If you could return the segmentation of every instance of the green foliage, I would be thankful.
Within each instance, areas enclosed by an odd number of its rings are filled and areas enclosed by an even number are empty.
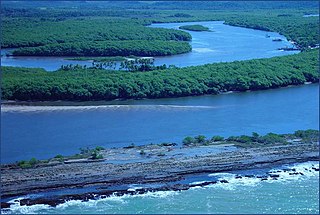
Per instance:
[[[255,15],[243,16],[243,15],[226,20],[226,24],[231,25],[250,28],[261,30],[279,32],[284,35],[288,39],[293,41],[302,49],[306,49],[310,46],[314,46],[319,43],[319,23],[319,18],[309,19],[293,16],[278,16],[266,14],[253,14]]]
[[[193,137],[187,136],[189,137],[185,137],[182,142],[183,142],[183,145],[190,145],[196,142],[196,141]]]
[[[23,160],[18,162],[17,165],[22,168],[31,168],[33,167],[40,162],[40,161],[35,158],[32,158],[28,161]]]
[[[207,138],[203,135],[199,135],[195,137],[194,138],[197,143],[205,143],[206,139]]]
[[[95,7],[81,4],[81,10],[65,6],[58,8],[51,8],[46,5],[46,10],[42,10],[38,6],[19,9],[15,7],[22,7],[22,2],[15,4],[13,8],[1,7],[2,17],[2,39],[1,44],[2,48],[13,47],[25,47],[42,46],[52,44],[94,41],[150,40],[148,41],[160,40],[167,41],[171,40],[182,41],[187,41],[192,39],[188,33],[170,29],[152,29],[144,26],[156,22],[178,22],[220,20],[232,25],[279,32],[291,40],[296,41],[301,48],[305,49],[318,43],[319,17],[312,17],[304,18],[303,15],[313,13],[318,14],[319,10],[316,2],[307,1],[297,2],[290,1],[286,2],[208,2],[155,2],[149,5],[145,2],[128,3],[110,2]]]
[[[259,134],[255,132],[252,132],[252,137],[255,141],[258,140],[259,136]]]
[[[39,162],[36,158],[31,158],[29,162],[31,166],[32,165],[33,166]]]
[[[99,159],[103,159],[103,155],[99,154],[99,151],[95,149],[93,151],[92,149],[91,155],[91,159],[95,160]]]
[[[134,59],[122,61],[120,65],[120,70],[123,69],[132,72],[143,71],[162,70],[167,68],[167,66],[166,65],[160,66],[154,66],[154,59],[152,58],[141,58],[137,59]]]
[[[16,56],[128,56],[132,55],[137,56],[162,56],[179,54],[184,53],[191,51],[191,46],[188,42],[168,41],[162,41],[132,40],[127,40],[123,41],[113,41],[79,42],[65,43],[53,44],[42,46],[21,48],[14,50],[12,54]]]
[[[294,136],[300,138],[305,141],[318,141],[319,137],[319,130],[307,129],[309,130],[301,130],[295,131]]]
[[[104,44],[110,44],[116,47],[122,47],[120,43],[124,41],[125,45],[123,47],[127,47],[131,44],[139,45],[135,42],[129,42],[138,40],[145,44],[143,47],[149,42],[156,41],[187,41],[191,40],[191,35],[185,32],[171,29],[153,28],[145,27],[146,22],[142,21],[126,19],[98,18],[74,19],[70,19],[57,21],[51,20],[41,20],[32,18],[20,18],[18,19],[8,18],[2,20],[2,28],[3,26],[1,44],[2,48],[17,47],[25,47],[46,46],[41,49],[34,49],[38,51],[53,50],[57,53],[59,48],[63,48],[64,46],[85,48],[86,45],[91,45],[96,44],[101,46]],[[72,51],[69,48],[64,50]],[[87,41],[92,41],[92,43],[88,43]],[[79,54],[82,51],[77,50]],[[61,46],[58,44],[64,44]]]
[[[224,137],[220,136],[213,136],[211,139],[211,141],[216,142],[225,140],[224,139]]]
[[[252,136],[243,135],[239,136],[231,136],[226,139],[226,140],[230,142],[234,142],[242,144],[252,144],[254,143],[267,145],[265,144],[283,144],[287,142],[286,138],[284,136],[272,133],[269,133],[263,136],[256,135],[258,134],[256,133],[254,131]]]
[[[185,145],[187,146],[194,145],[207,145],[210,143],[205,139],[207,138],[203,135],[197,135],[199,136],[191,137],[189,136],[184,138],[182,142],[184,146]]]
[[[132,73],[124,71],[109,71],[97,69],[72,69],[67,71],[61,70],[54,72],[45,72],[41,69],[10,67],[2,67],[2,83],[1,87],[3,100],[75,100],[81,100],[85,101],[92,100],[131,99],[146,98],[160,98],[188,96],[210,94],[216,94],[228,91],[260,90],[302,84],[305,82],[319,82],[318,63],[318,50],[310,51],[288,56],[276,57],[265,59],[259,59],[226,63],[207,64],[202,66],[197,66],[182,68],[171,68],[164,70],[158,70],[147,72],[138,72]]]
[[[57,155],[53,158],[62,159],[64,156],[63,155],[59,154],[60,155]]]
[[[184,26],[180,26],[179,29],[187,30],[192,31],[210,31],[209,28],[201,25],[182,25]]]
[[[104,147],[98,146],[94,149],[97,151],[100,151],[106,149]]]
[[[173,17],[182,17],[187,18],[185,17],[189,18],[193,16],[192,15],[184,13],[177,13],[175,14],[170,16]]]
[[[265,135],[260,137],[259,139],[258,137],[258,142],[261,143],[268,144],[283,143],[287,142],[285,138],[280,135],[272,133],[269,133]]]

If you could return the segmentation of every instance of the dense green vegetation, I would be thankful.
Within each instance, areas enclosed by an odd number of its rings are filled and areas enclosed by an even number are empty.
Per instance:
[[[2,48],[11,47],[26,47],[43,46],[51,44],[82,42],[136,40],[164,40],[187,41],[191,39],[188,33],[170,29],[155,29],[144,26],[156,22],[175,22],[220,20],[232,25],[279,32],[295,42],[303,49],[318,44],[319,17],[301,17],[305,14],[319,13],[318,6],[315,2],[203,2],[191,2],[186,2],[97,2],[93,3],[81,2],[56,3],[48,2],[24,2],[19,4],[6,2],[1,9],[2,23],[2,39],[1,44]]]
[[[35,158],[32,158],[28,161],[23,160],[18,162],[17,161],[17,165],[22,168],[29,168],[33,167],[37,164],[41,162],[42,161],[40,161]],[[44,163],[43,161],[42,163]]]
[[[83,42],[81,43],[92,42],[113,41],[136,40],[159,41],[168,41],[172,40],[179,41],[187,41],[191,40],[191,35],[186,32],[172,29],[151,28],[143,26],[150,22],[134,20],[108,19],[104,18],[98,19],[91,18],[83,19],[80,18],[61,21],[44,20],[33,18],[19,18],[21,19],[6,18],[2,19],[2,28],[3,26],[1,46],[4,48],[9,47],[27,47],[42,46],[50,44],[70,43]]]
[[[319,82],[318,64],[319,60],[318,55],[318,50],[313,50],[298,54],[267,59],[261,59],[212,64],[182,68],[172,68],[147,72],[112,71],[96,69],[81,69],[61,70],[54,72],[47,72],[42,69],[7,67],[2,67],[2,99],[9,100],[98,100],[153,98],[176,97],[209,94],[216,94],[228,91],[235,91],[258,90],[303,84],[305,82]]]
[[[165,41],[130,40],[126,41],[114,41],[92,42],[83,42],[65,43],[34,47],[20,48],[14,51],[13,50],[13,55],[26,56],[127,56],[131,55],[138,56],[162,56],[178,54],[185,53],[191,51],[191,45],[187,42],[169,41]]]
[[[187,30],[192,31],[210,31],[209,28],[201,25],[182,25],[184,26],[180,26],[179,29]]]
[[[226,24],[243,27],[252,28],[260,30],[280,32],[282,34],[289,40],[294,41],[298,47],[302,49],[306,49],[310,46],[311,47],[316,46],[316,44],[319,44],[319,18],[313,17],[315,19],[303,18],[298,19],[300,20],[296,20],[291,16],[282,16],[272,17],[265,15],[263,16],[257,15],[247,17],[243,16],[231,20],[227,20]]]

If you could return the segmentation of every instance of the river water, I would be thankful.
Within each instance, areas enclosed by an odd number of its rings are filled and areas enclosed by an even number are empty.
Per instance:
[[[192,35],[192,39],[191,43],[193,51],[185,54],[162,57],[155,57],[155,65],[175,65],[181,67],[199,65],[217,62],[228,62],[238,60],[243,60],[261,58],[266,58],[297,53],[300,51],[283,51],[277,50],[278,48],[293,47],[291,43],[287,41],[285,37],[274,32],[269,32],[244,28],[226,25],[221,21],[211,21],[209,22],[168,23],[158,24],[153,24],[149,27],[157,27],[178,29],[179,26],[190,24],[200,24],[208,27],[213,32],[199,32],[187,31]],[[12,49],[5,49],[1,51],[2,56],[1,59],[2,66],[40,67],[50,71],[58,70],[62,65],[75,64],[92,66],[92,61],[77,61],[67,60],[63,57],[6,57],[6,53],[12,51]],[[276,38],[279,38],[283,40],[279,42],[271,41]],[[265,36],[267,35],[271,36],[268,38]]]
[[[133,143],[137,145],[150,143],[175,142],[179,144],[184,137],[202,134],[208,137],[215,135],[225,136],[257,133],[264,134],[269,132],[280,133],[290,133],[300,129],[319,129],[319,84],[308,85],[260,91],[168,99],[148,100],[137,100],[83,103],[61,103],[57,106],[49,106],[45,103],[32,107],[2,106],[1,115],[1,162],[6,163],[34,157],[44,159],[60,154],[67,155],[78,153],[78,148],[87,146],[122,147]],[[57,214],[102,213],[266,213],[292,213],[319,214],[319,174],[306,171],[311,166],[319,163],[294,164],[305,175],[293,178],[283,175],[278,181],[258,181],[249,179],[236,182],[231,179],[232,175],[225,174],[230,183],[199,188],[178,192],[159,192],[133,196],[114,197],[86,202],[70,201],[54,208],[44,205],[37,205],[29,207],[12,206],[10,210],[2,210],[1,213],[53,213]],[[193,37],[192,45],[193,51],[187,54],[156,59],[157,64],[175,64],[179,66],[197,65],[207,63],[269,57],[295,53],[278,51],[277,49],[290,44],[282,36],[275,33],[268,33],[270,38],[265,37],[266,32],[228,26],[218,22],[201,22],[215,32],[190,32]],[[41,67],[53,71],[66,62],[63,58],[2,57],[2,65]],[[154,24],[152,27],[162,27],[175,28],[186,23]],[[272,42],[272,38],[282,38],[283,42]]]
[[[1,146],[1,156],[2,162],[10,162],[35,157],[39,159],[47,158],[59,154],[68,155],[78,153],[78,148],[89,146],[119,147],[126,146],[132,143],[138,145],[151,143],[172,142],[180,143],[184,137],[202,134],[208,137],[215,135],[221,135],[226,137],[232,135],[250,134],[254,131],[264,135],[269,132],[280,133],[289,133],[301,129],[318,129],[319,121],[319,84],[308,85],[261,91],[179,98],[171,99],[121,101],[107,102],[103,105],[96,106],[92,103],[86,104],[90,106],[46,107],[11,108],[2,107]]]

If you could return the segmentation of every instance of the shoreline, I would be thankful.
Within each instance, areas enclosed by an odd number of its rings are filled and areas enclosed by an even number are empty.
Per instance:
[[[192,96],[177,97],[167,98],[161,98],[153,99],[149,98],[137,99],[116,99],[112,100],[84,101],[71,101],[66,100],[50,101],[26,101],[18,100],[20,101],[13,100],[9,100],[1,101],[1,112],[13,112],[42,111],[65,110],[72,110],[85,109],[85,110],[109,108],[118,107],[153,107],[151,106],[178,108],[186,108],[190,107],[195,108],[216,108],[212,106],[191,106],[168,104],[154,104],[156,105],[148,104],[143,105],[135,104],[112,104],[112,102],[123,102],[150,101],[154,100],[158,101],[162,99],[167,99],[186,98],[206,96],[215,96],[232,94],[239,93],[248,93],[258,91],[264,91],[271,90],[284,89],[294,87],[299,87],[307,85],[319,84],[319,82],[305,82],[304,84],[290,85],[282,87],[259,90],[236,91],[232,91],[222,92],[218,94],[207,94]]]
[[[158,191],[173,191],[186,190],[196,186],[204,186],[217,183],[228,183],[228,181],[222,180],[215,180],[211,182],[205,182],[198,184],[182,184],[179,182],[188,177],[204,174],[221,173],[231,171],[259,169],[276,167],[280,165],[298,163],[309,161],[319,161],[319,143],[296,143],[285,145],[276,145],[259,147],[237,148],[237,150],[221,151],[215,154],[206,152],[190,156],[171,156],[173,157],[162,156],[150,162],[137,161],[133,162],[116,164],[101,160],[86,162],[66,162],[59,164],[38,166],[28,169],[23,169],[6,165],[1,165],[1,173],[2,188],[1,199],[6,198],[17,197],[34,193],[51,192],[67,189],[72,189],[81,188],[92,189],[98,187],[102,188],[92,192],[44,197],[33,199],[28,198],[21,202],[23,205],[46,204],[53,206],[63,203],[67,200],[83,200],[94,199],[98,196],[123,195],[128,194],[132,195]],[[150,187],[133,190],[127,187],[131,184],[152,185]],[[278,178],[280,176],[270,176],[269,174],[257,177],[263,180]],[[2,206],[11,207],[5,202],[1,202]],[[199,146],[186,148],[186,151]],[[166,151],[168,147],[160,147]],[[313,171],[319,171],[318,167]],[[137,151],[137,149],[131,149],[130,150]],[[219,146],[223,148],[227,146]]]
[[[198,180],[186,182],[187,181],[183,179],[174,182],[168,181],[159,186],[150,186],[150,184],[133,184],[136,186],[131,186],[124,188],[107,188],[102,186],[95,191],[87,192],[80,192],[71,194],[55,195],[50,193],[48,197],[45,193],[39,196],[28,195],[17,198],[13,198],[6,202],[1,202],[1,209],[10,209],[11,205],[24,206],[45,205],[51,207],[56,207],[64,204],[70,201],[77,201],[84,202],[107,199],[107,198],[135,196],[154,194],[161,192],[178,192],[201,188],[207,188],[215,186],[236,186],[242,183],[259,183],[263,182],[272,183],[275,181],[283,182],[287,180],[297,180],[314,176],[319,173],[319,162],[313,160],[308,161],[301,161],[280,166],[276,165],[265,168],[233,171],[212,173],[205,175],[201,175],[185,176],[188,180],[194,177]]]

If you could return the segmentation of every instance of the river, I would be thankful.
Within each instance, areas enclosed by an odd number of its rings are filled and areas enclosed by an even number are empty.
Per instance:
[[[1,158],[4,163],[35,157],[39,159],[49,158],[58,154],[69,155],[77,153],[79,148],[89,146],[119,147],[126,146],[132,143],[138,145],[151,143],[172,142],[180,143],[184,137],[202,134],[208,137],[215,135],[221,135],[226,137],[232,135],[250,134],[254,131],[264,135],[269,132],[280,133],[290,133],[300,129],[318,129],[319,121],[319,84],[308,85],[261,91],[190,97],[170,99],[117,101],[102,103],[97,106],[93,103],[89,103],[84,106],[58,107],[36,107],[35,111],[31,107],[19,109],[2,107],[1,146]]]
[[[155,65],[175,65],[180,67],[200,65],[209,63],[222,62],[228,62],[238,60],[244,60],[260,58],[267,58],[277,56],[282,56],[297,53],[300,51],[284,51],[278,50],[278,48],[291,47],[295,47],[283,36],[274,32],[269,32],[225,25],[222,21],[211,21],[207,22],[196,22],[174,23],[153,24],[149,27],[156,27],[178,29],[179,26],[191,24],[199,24],[208,27],[213,32],[198,32],[188,31],[192,36],[191,47],[192,45],[192,51],[185,54],[162,57],[155,57]],[[2,55],[1,60],[2,66],[40,67],[50,71],[58,70],[62,65],[75,64],[92,66],[92,61],[78,61],[66,60],[65,57],[7,57],[5,54],[13,50],[11,49],[0,50]],[[271,41],[279,37],[283,41],[277,42]],[[267,39],[266,35],[270,36]]]

